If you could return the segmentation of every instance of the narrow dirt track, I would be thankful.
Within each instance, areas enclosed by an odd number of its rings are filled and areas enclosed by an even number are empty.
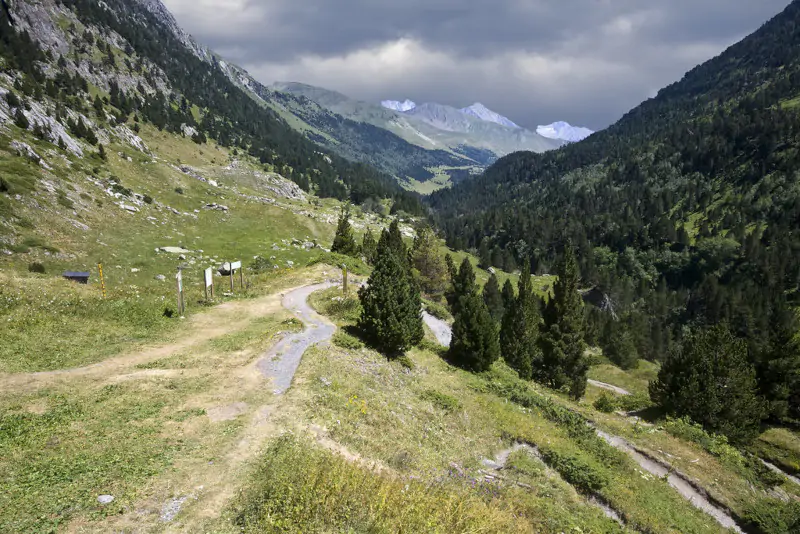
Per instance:
[[[629,396],[632,394],[626,390],[616,386],[602,382],[590,379],[586,382],[589,384],[602,389],[613,392],[619,395],[625,396]]]

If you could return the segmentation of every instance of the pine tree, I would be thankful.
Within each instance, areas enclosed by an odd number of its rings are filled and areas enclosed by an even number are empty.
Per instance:
[[[398,356],[411,347],[421,342],[424,334],[421,310],[421,298],[418,290],[404,263],[390,251],[385,249],[379,255],[373,272],[369,279],[368,284],[359,291],[359,296],[362,306],[362,313],[357,325],[367,340],[390,357]]]
[[[603,347],[604,354],[609,360],[622,369],[627,370],[635,369],[638,365],[638,354],[630,332],[623,323],[613,323],[612,329],[607,346]]]
[[[502,319],[500,334],[501,355],[509,366],[518,372],[521,379],[530,380],[533,376],[534,367],[541,359],[540,351],[537,343],[539,335],[540,324],[539,299],[533,292],[529,264],[525,262],[519,280],[516,298],[509,283],[504,290],[504,295],[509,304],[505,308],[505,312]]]
[[[584,354],[583,329],[584,316],[581,296],[578,292],[578,272],[577,263],[570,244],[565,249],[564,256],[558,267],[558,279],[554,285],[554,293],[544,310],[544,327],[539,340],[543,356],[541,362],[534,370],[534,379],[556,389],[560,389],[565,386],[569,386],[571,396],[576,399],[581,398],[585,392],[589,365]]]
[[[797,404],[798,395],[800,395],[800,342],[797,338],[798,324],[796,313],[785,301],[785,296],[773,297],[773,302],[769,316],[769,337],[767,345],[763,349],[753,351],[760,393],[768,401],[769,415],[775,420],[780,420],[788,416],[797,419],[800,414],[800,410]]]
[[[372,264],[376,261],[377,247],[377,243],[371,230],[372,229],[367,229],[362,241],[360,249],[360,254],[368,264]]]
[[[104,145],[100,144],[99,146],[98,153],[99,157],[104,161],[108,160],[107,159],[107,155],[105,150]]]
[[[466,257],[457,271],[451,281],[452,286],[448,296],[448,302],[450,305],[452,314],[455,316],[458,310],[460,303],[460,297],[469,294],[476,286],[476,277],[472,265]]]
[[[395,255],[407,268],[410,268],[410,264],[408,251],[399,228],[399,221],[395,218],[387,229],[383,231],[378,243],[378,254],[381,255],[385,251],[389,251]]]
[[[500,289],[499,282],[496,275],[492,274],[484,287],[482,295],[485,304],[495,322],[500,323],[502,320],[504,312],[504,301]]]
[[[702,425],[708,430],[726,435],[737,443],[746,443],[758,435],[760,424],[766,404],[757,394],[757,383],[755,370],[748,360],[746,342],[735,338],[726,325],[718,325],[707,329],[696,331],[685,338],[680,346],[672,351],[659,372],[658,379],[650,384],[650,397],[668,413],[675,416],[685,416]]]
[[[447,268],[438,250],[438,243],[434,232],[429,228],[424,228],[417,233],[411,253],[412,264],[419,273],[421,287],[424,293],[437,300],[445,292],[447,281]]]
[[[449,354],[450,360],[461,367],[477,372],[487,371],[499,356],[499,344],[497,326],[478,291],[472,266],[468,259],[464,259],[460,268],[455,289],[457,305],[454,314],[453,334]]]
[[[510,279],[507,279],[503,287],[502,292],[502,298],[504,310],[504,316],[506,310],[510,309],[513,305],[516,299],[515,293]]]
[[[358,252],[358,247],[355,240],[352,228],[349,221],[350,215],[350,208],[348,204],[347,206],[342,206],[335,236],[331,249],[333,252],[350,256],[357,256]]]

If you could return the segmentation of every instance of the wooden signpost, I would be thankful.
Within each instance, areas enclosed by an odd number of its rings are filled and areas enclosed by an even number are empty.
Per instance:
[[[182,276],[182,272],[179,267],[176,277],[178,295],[177,300],[178,310],[179,316],[183,316],[185,312],[185,306],[183,286]]]
[[[234,275],[235,271],[239,270],[240,280],[240,285],[243,290],[244,285],[243,280],[242,264],[240,260],[235,262],[231,262],[230,267],[230,288],[233,293],[234,289]]]
[[[344,263],[342,266],[343,286],[343,293],[345,297],[348,295],[348,272],[347,267]]]
[[[106,290],[104,281],[104,277],[103,273],[102,264],[98,264],[99,276],[101,284],[102,297],[105,299],[106,297]]]
[[[210,289],[210,295],[212,299],[214,295],[213,275],[212,268],[210,267],[204,270],[204,280],[205,296],[206,300],[209,300],[209,287]]]

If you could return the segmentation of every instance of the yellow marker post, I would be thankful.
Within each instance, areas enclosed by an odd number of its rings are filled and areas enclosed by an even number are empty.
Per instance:
[[[106,297],[106,290],[104,281],[104,277],[103,273],[102,264],[98,264],[99,275],[101,284],[102,297],[105,299]]]
[[[345,297],[348,295],[348,273],[347,266],[343,264],[342,266],[343,278],[343,293]]]

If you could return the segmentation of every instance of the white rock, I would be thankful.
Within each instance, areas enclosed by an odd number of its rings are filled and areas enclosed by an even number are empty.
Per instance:
[[[110,495],[99,495],[97,498],[98,502],[102,504],[109,504],[115,500],[114,496]]]

